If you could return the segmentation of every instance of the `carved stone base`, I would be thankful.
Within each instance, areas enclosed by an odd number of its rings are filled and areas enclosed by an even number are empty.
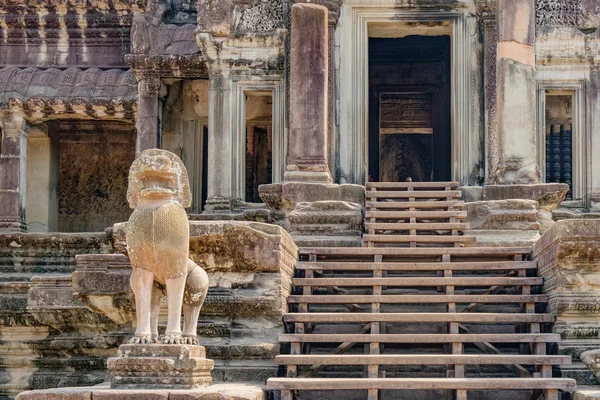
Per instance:
[[[214,361],[205,357],[205,350],[204,346],[186,345],[165,345],[161,344],[143,345],[132,345],[128,344],[119,346],[118,357],[108,359],[108,368],[111,373],[111,388],[132,389],[184,389],[208,386],[212,381],[211,372],[214,366]]]
[[[217,400],[263,400],[267,398],[263,382],[249,382],[245,383],[235,383],[217,384],[201,388],[183,390],[169,389],[164,390],[144,389],[117,389],[111,388],[106,385],[99,385],[91,387],[73,387],[22,392],[17,396],[16,400],[88,400],[92,399],[105,400]]]

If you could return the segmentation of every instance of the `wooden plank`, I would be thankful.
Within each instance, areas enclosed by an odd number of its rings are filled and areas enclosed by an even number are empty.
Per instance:
[[[375,342],[384,343],[450,343],[454,342],[471,343],[548,343],[559,342],[561,338],[559,334],[531,334],[527,333],[511,334],[441,334],[384,334],[374,335],[368,334],[279,334],[279,342],[323,343],[336,343],[340,342],[365,343]]]
[[[498,355],[482,354],[427,354],[377,354],[345,355],[280,355],[275,357],[275,362],[280,365],[311,365],[315,364],[328,365],[442,365],[449,364],[472,365],[478,364],[485,365],[510,365],[514,364],[535,365],[571,365],[571,357],[559,355],[531,355],[509,354]]]
[[[474,262],[453,262],[449,263],[433,262],[396,263],[392,262],[375,263],[369,262],[329,262],[325,261],[321,262],[309,262],[301,261],[296,264],[296,269],[305,270],[315,270],[332,271],[336,270],[347,271],[370,271],[374,270],[393,271],[438,271],[442,270],[465,271],[490,271],[528,269],[533,269],[537,268],[537,261],[520,261],[516,262],[512,261]]]
[[[343,389],[350,390],[373,389],[403,389],[422,390],[429,389],[433,390],[464,389],[472,390],[501,389],[527,390],[534,389],[576,389],[576,380],[565,378],[361,378],[269,378],[267,382],[268,388],[278,390],[332,390]]]
[[[422,223],[416,222],[418,223],[365,223],[365,228],[368,230],[400,230],[398,231],[415,229],[416,230],[438,231],[451,230],[466,230],[470,229],[470,223],[451,223],[447,222],[429,223],[422,222]]]
[[[457,303],[490,303],[494,304],[509,303],[546,303],[550,298],[546,295],[515,295],[508,294],[504,295],[383,295],[379,296],[367,295],[314,295],[310,296],[294,295],[287,296],[287,303],[328,304],[345,304],[350,303],[365,304],[375,302],[385,304],[436,304],[452,302]]]
[[[386,243],[405,243],[409,242],[426,243],[472,243],[476,242],[476,236],[454,236],[446,235],[448,236],[440,235],[403,235],[381,234],[375,234],[373,235],[364,235],[363,240],[371,242]]]
[[[532,247],[476,247],[454,248],[381,248],[357,247],[312,247],[305,247],[300,249],[300,254],[314,254],[320,256],[371,256],[375,255],[392,256],[440,256],[444,254],[452,255],[471,256],[480,256],[484,255],[491,256],[512,256],[516,254],[531,254]]]
[[[391,188],[391,189],[414,188],[436,188],[443,189],[447,187],[456,188],[460,187],[460,182],[456,181],[449,181],[443,182],[367,182],[365,186],[368,189],[373,188],[382,189],[386,189]]]
[[[389,219],[404,219],[417,218],[430,220],[435,219],[443,219],[456,218],[463,219],[467,217],[467,211],[366,211],[366,218]]]
[[[341,323],[376,322],[432,322],[490,323],[555,322],[555,316],[551,314],[480,313],[290,313],[284,315],[284,322]]]
[[[543,278],[539,277],[524,278],[516,277],[391,277],[379,278],[361,277],[359,278],[293,278],[293,284],[297,286],[316,286],[320,287],[331,286],[371,286],[376,285],[389,286],[399,286],[403,287],[412,286],[444,286],[448,285],[461,286],[489,286],[493,285],[504,286],[539,285],[543,285]]]
[[[465,202],[461,200],[441,200],[439,201],[374,201],[376,202],[367,201],[365,205],[366,209],[372,208],[381,209],[405,209],[409,208],[422,209],[446,209],[449,207],[453,207],[457,209],[461,209],[465,206]]]
[[[410,198],[418,198],[422,199],[426,198],[435,199],[440,198],[444,199],[453,198],[461,198],[461,192],[457,190],[451,191],[438,191],[432,190],[434,191],[367,191],[366,196],[367,198],[376,199],[386,198],[391,199],[399,198],[403,199]]]

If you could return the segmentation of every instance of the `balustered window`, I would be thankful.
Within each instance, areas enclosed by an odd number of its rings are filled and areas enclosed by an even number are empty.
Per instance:
[[[573,200],[573,141],[574,137],[573,132],[573,101],[574,95],[573,91],[555,90],[545,90],[545,181],[548,183],[564,183],[569,185],[569,191],[566,197],[567,200]]]

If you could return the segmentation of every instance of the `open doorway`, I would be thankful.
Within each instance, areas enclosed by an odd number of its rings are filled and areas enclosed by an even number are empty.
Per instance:
[[[416,35],[399,38],[369,38],[369,133],[368,142],[369,164],[369,181],[398,182],[410,178],[414,181],[443,181],[451,179],[451,105],[450,36],[420,36]]]

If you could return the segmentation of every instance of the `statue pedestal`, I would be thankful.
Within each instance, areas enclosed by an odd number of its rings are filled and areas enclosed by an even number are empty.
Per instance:
[[[205,357],[205,347],[196,345],[150,344],[146,345],[134,344],[120,345],[118,352],[118,357],[108,358],[108,368],[111,373],[111,388],[120,389],[189,389],[207,386],[212,383],[211,372],[214,366],[214,361]]]

